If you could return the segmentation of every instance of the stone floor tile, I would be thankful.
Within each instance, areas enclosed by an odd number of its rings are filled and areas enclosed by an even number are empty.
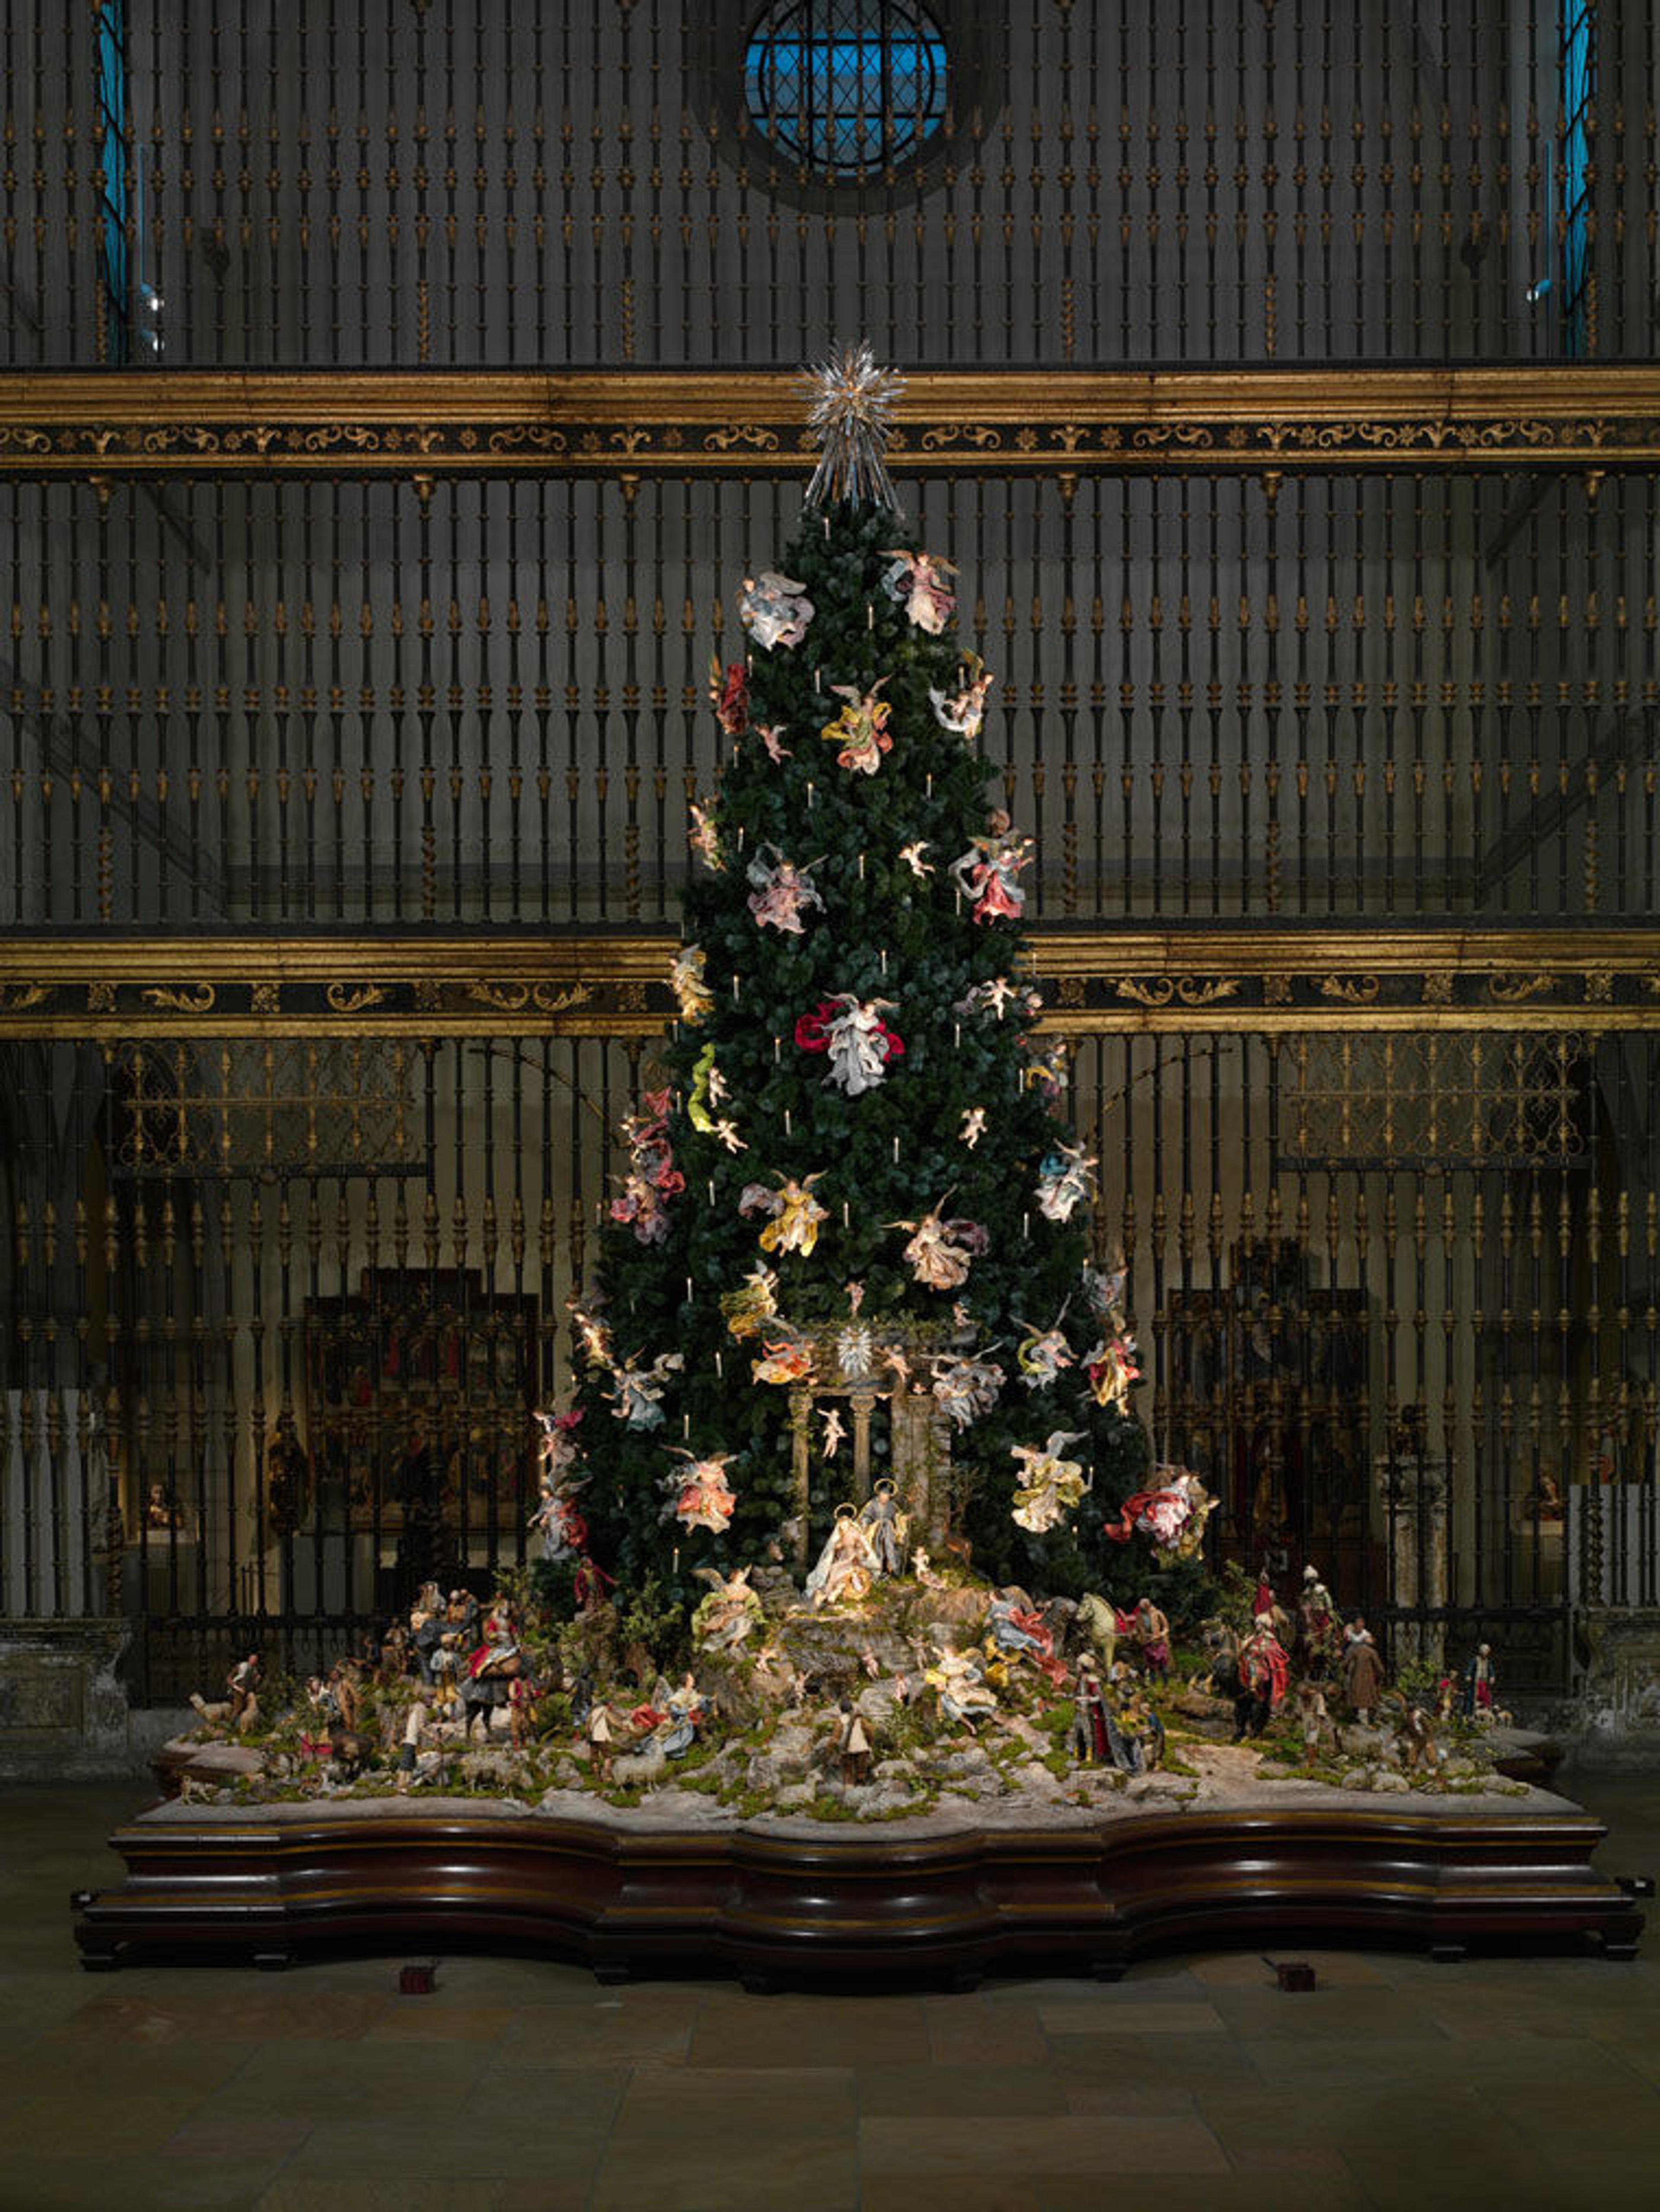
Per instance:
[[[678,2063],[685,2061],[701,1998],[671,1990],[655,1996],[642,1992],[625,2003],[612,1997],[587,2006],[528,2004],[516,2007],[508,2038],[493,2052],[493,2061],[514,2066],[610,2066],[620,2063]]]
[[[1013,2066],[1040,2064],[1048,2057],[1048,2045],[1035,2002],[988,2002],[983,1993],[929,1996],[922,2005],[933,2062],[943,2065],[1008,2064]]]
[[[283,2172],[258,2199],[253,2212],[479,2212],[481,2189],[476,2180],[417,2174],[399,2170],[380,2175],[359,2173],[334,2177]],[[562,2207],[556,2199],[549,2202],[549,2212],[575,2212],[581,2198],[568,2195]]]
[[[262,2044],[228,2082],[201,2106],[204,2118],[230,2119],[273,2112],[301,2114],[319,2123],[371,2110],[384,2119],[448,2118],[457,2113],[480,2069],[478,2047],[323,2043],[309,2044],[294,2040]]]
[[[614,2144],[601,2163],[587,2202],[587,2212],[854,2212],[859,2203],[858,2169],[851,2141],[795,2142],[784,2148],[769,2141],[751,2141],[736,2124],[728,2140],[686,2150],[666,2150],[661,2143],[623,2139]]]
[[[1140,2201],[1151,2212],[1372,2212],[1371,2202],[1352,2175],[1288,2171],[1243,2173],[1231,2166],[1225,2175],[1159,2174],[1155,2184],[1146,2185]],[[1025,2212],[1105,2212],[1114,2200],[1115,2186],[1110,2178],[1035,2175]]]
[[[1043,2003],[1037,2008],[1043,2031],[1053,2038],[1104,2034],[1122,2037],[1171,2033],[1188,2035],[1224,2033],[1225,2023],[1213,2006],[1199,1999],[1165,2002],[1121,2001],[1115,1991],[1098,2003]]]
[[[453,2124],[459,2131],[474,2135],[502,2125],[512,2129],[532,2121],[555,2134],[569,2127],[583,2131],[610,2129],[633,2073],[628,2066],[572,2066],[562,2069],[502,2065],[482,2074],[469,2089]]]
[[[409,1997],[386,2010],[368,2030],[367,2039],[370,2043],[441,2041],[494,2045],[502,2042],[517,2017],[516,2008],[509,2004],[474,2004],[447,2001],[448,1993],[435,1990],[431,1995]]]
[[[642,2068],[632,2074],[613,2124],[617,2142],[645,2138],[703,2151],[739,2138],[775,2146],[797,2141],[851,2140],[856,2113],[853,2069],[846,2068],[769,2069],[760,2081],[751,2069]]]
[[[1323,2143],[1371,2158],[1381,2149],[1385,2159],[1397,2157],[1414,2144],[1433,2140],[1476,2140],[1516,2148],[1521,2143],[1517,2130],[1473,2088],[1456,2084],[1376,2081],[1327,2088],[1312,2096],[1298,2087],[1263,2088],[1253,2094],[1232,2084],[1213,2086],[1200,2081],[1196,2085],[1198,2109],[1231,2154],[1298,2142]]]
[[[703,2002],[690,2041],[690,2063],[702,2067],[860,2066],[926,2064],[930,2054],[928,2027],[921,1999],[909,1996],[873,1998],[792,1994],[758,1998],[739,1992],[714,1994]]]
[[[1031,2177],[956,2175],[933,2178],[924,2175],[873,2172],[867,2170],[862,2177],[858,2200],[859,2212],[1035,2212],[1037,2183]],[[1095,2182],[1097,2212],[1101,2212],[1103,2199],[1099,2183]]]
[[[1098,2174],[1221,2172],[1227,2162],[1211,2128],[1195,2118],[1177,2115],[1125,2117],[1069,2114],[1063,2117],[1029,2116],[945,2119],[877,2118],[861,2121],[859,2132],[861,2164],[866,2170],[897,2174]]]
[[[9,2212],[252,2212],[280,2172],[281,2159],[252,2155],[182,2160],[149,2154],[94,2155],[66,2149],[61,2144],[50,2152],[27,2156],[8,2155],[0,2172],[0,2201]]]
[[[860,2065],[855,2075],[855,2093],[860,2118],[910,2114],[927,2118],[1063,2112],[1070,2109],[1066,2088],[1053,2067],[990,2065]]]

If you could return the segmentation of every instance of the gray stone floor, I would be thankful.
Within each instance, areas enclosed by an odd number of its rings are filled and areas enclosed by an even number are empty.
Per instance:
[[[607,1990],[577,1968],[524,1959],[445,1960],[433,1996],[398,1996],[396,1958],[315,1965],[278,1976],[197,1967],[83,1975],[70,1942],[70,1891],[117,1876],[103,1837],[143,1801],[137,1784],[8,1789],[0,1804],[0,2204],[8,2212],[59,2207],[260,2207],[260,2212],[1094,2212],[1128,2195],[1138,2207],[1319,2208],[1652,2207],[1660,2198],[1660,1919],[1636,1964],[1575,1959],[1476,1960],[1450,1967],[1411,1955],[1313,1951],[1321,1987],[1285,1995],[1252,1954],[1177,1955],[1143,1964],[1120,1984],[995,1981],[975,1995],[748,1996],[730,1983],[649,1983]],[[1615,1873],[1660,1869],[1660,1779],[1578,1774],[1571,1787],[1611,1826],[1601,1863]]]

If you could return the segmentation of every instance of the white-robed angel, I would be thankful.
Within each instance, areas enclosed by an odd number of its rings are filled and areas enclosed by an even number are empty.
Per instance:
[[[966,1428],[994,1405],[1005,1380],[1004,1370],[986,1352],[970,1358],[936,1357],[931,1364],[932,1392],[942,1413],[958,1426]]]
[[[950,1720],[974,1727],[981,1717],[997,1710],[996,1691],[986,1681],[980,1656],[976,1652],[957,1650],[935,1644],[936,1663],[924,1669],[922,1680],[937,1692],[942,1714]]]
[[[1076,1364],[1062,1328],[1058,1322],[1046,1331],[1037,1331],[1023,1322],[1018,1325],[1027,1331],[1018,1342],[1016,1357],[1023,1383],[1029,1390],[1048,1387],[1055,1382],[1061,1372]]]
[[[771,570],[763,570],[755,579],[745,578],[739,600],[739,619],[755,644],[769,652],[777,646],[794,647],[804,639],[815,611],[803,584]]]
[[[885,1012],[897,1010],[897,1001],[881,998],[861,1002],[854,993],[842,993],[822,1001],[813,1012],[797,1019],[794,1035],[799,1049],[828,1054],[829,1067],[825,1080],[851,1097],[860,1097],[885,1080],[889,1062],[903,1055],[904,1042],[882,1018]]]
[[[961,687],[955,692],[930,688],[929,698],[935,717],[941,727],[970,743],[979,734],[983,724],[988,690],[996,679],[976,654],[966,655]]]
[[[1082,1463],[1061,1456],[1067,1447],[1083,1439],[1083,1432],[1055,1431],[1051,1431],[1043,1445],[1012,1445],[1011,1453],[1022,1467],[1011,1516],[1017,1524],[1034,1534],[1043,1534],[1058,1526],[1066,1513],[1074,1509],[1090,1487]]]
[[[955,1290],[966,1281],[972,1259],[987,1248],[986,1232],[979,1224],[963,1219],[946,1219],[943,1216],[944,1199],[939,1207],[917,1218],[899,1219],[885,1225],[912,1231],[902,1254],[911,1267],[915,1282],[937,1290]]]
[[[1087,1155],[1080,1144],[1060,1145],[1050,1151],[1041,1162],[1035,1198],[1038,1211],[1049,1220],[1067,1224],[1078,1206],[1089,1200],[1094,1185],[1091,1171],[1098,1164],[1094,1156]]]
[[[678,1352],[659,1354],[648,1368],[642,1369],[632,1357],[620,1368],[613,1370],[612,1383],[603,1394],[611,1400],[614,1416],[633,1429],[651,1430],[662,1426],[665,1417],[661,1402],[668,1377],[684,1368],[684,1355]]]

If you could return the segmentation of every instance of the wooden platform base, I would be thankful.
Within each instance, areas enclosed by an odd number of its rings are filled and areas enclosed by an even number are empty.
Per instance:
[[[1475,1946],[1525,1950],[1585,1943],[1612,1957],[1632,1956],[1643,1924],[1627,1889],[1590,1868],[1602,1825],[1555,1799],[1550,1810],[1501,1814],[1293,1809],[1177,1814],[1063,1826],[905,1835],[889,1828],[810,1834],[763,1826],[697,1832],[559,1820],[465,1806],[275,1808],[275,1817],[159,1810],[112,1838],[128,1869],[119,1888],[77,1898],[76,1937],[88,1970],[109,1969],[143,1957],[219,1954],[275,1966],[324,1948],[532,1947],[578,1959],[605,1975],[686,1966],[752,1978],[967,1977],[995,1968],[1113,1976],[1151,1948],[1296,1936],[1327,1945],[1407,1942],[1451,1957]]]

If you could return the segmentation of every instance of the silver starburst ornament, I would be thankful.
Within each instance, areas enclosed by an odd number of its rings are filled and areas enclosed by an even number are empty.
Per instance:
[[[900,501],[885,465],[885,450],[895,403],[906,386],[903,378],[879,366],[868,342],[835,348],[827,361],[807,370],[801,390],[812,403],[807,420],[822,452],[805,499],[807,507],[820,507],[837,501],[866,500],[900,513]]]

